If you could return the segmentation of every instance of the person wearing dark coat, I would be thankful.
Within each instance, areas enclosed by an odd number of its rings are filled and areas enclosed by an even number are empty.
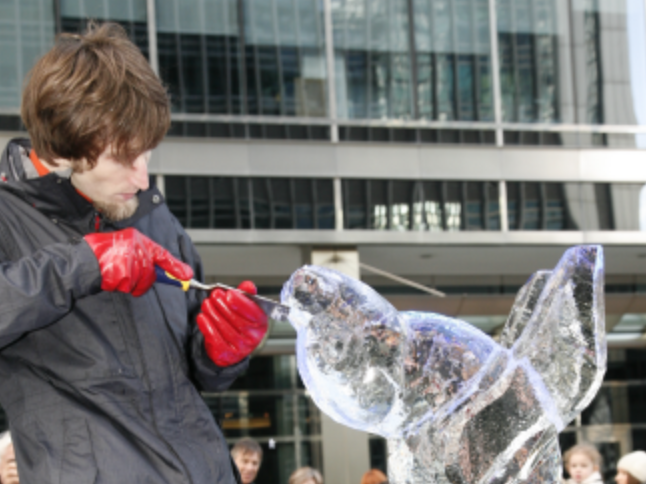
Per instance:
[[[119,25],[91,25],[84,35],[62,34],[52,49],[32,69],[23,94],[22,117],[31,139],[12,139],[0,158],[0,247],[0,403],[8,416],[21,483],[233,484],[238,481],[223,435],[199,392],[225,390],[246,367],[249,356],[267,331],[266,315],[239,291],[214,291],[210,295],[155,282],[156,265],[178,279],[203,278],[201,261],[190,239],[166,205],[162,193],[149,186],[147,164],[151,151],[162,139],[170,124],[168,95],[147,62]],[[252,282],[241,285],[246,292],[256,292]]]

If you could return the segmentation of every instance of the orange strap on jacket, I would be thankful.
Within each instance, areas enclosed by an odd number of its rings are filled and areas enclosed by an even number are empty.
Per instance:
[[[42,164],[35,151],[33,148],[30,152],[29,156],[39,176],[44,176],[50,173],[50,170]],[[78,189],[76,191],[85,199],[92,204],[92,199],[91,199]]]
[[[50,170],[42,164],[42,163],[39,159],[34,149],[33,151],[33,148],[30,152],[29,156],[39,176],[44,176],[50,173]]]

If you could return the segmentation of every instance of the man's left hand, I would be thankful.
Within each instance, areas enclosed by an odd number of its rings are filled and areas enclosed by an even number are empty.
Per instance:
[[[197,324],[205,339],[205,348],[211,360],[218,366],[225,367],[237,363],[249,355],[259,344],[267,332],[267,316],[255,303],[238,291],[233,290],[227,291],[216,289],[203,302],[201,308],[202,312],[197,316]],[[237,288],[252,294],[256,294],[257,290],[254,284],[246,280]]]

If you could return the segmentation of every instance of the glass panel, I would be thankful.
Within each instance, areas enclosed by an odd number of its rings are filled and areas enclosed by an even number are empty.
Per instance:
[[[325,61],[324,54],[323,13],[315,0],[186,0],[157,1],[158,38],[161,76],[169,85],[173,94],[173,108],[177,111],[234,114],[252,114],[321,117],[327,114]]]
[[[255,228],[262,229],[266,229],[271,227],[269,187],[269,179],[253,179],[253,192],[254,224]]]
[[[405,231],[410,229],[411,203],[414,183],[410,182],[396,181],[391,182],[392,196],[390,209],[391,211],[391,220],[390,229],[398,231]]]
[[[614,222],[614,228],[617,230],[646,230],[646,185],[642,184],[610,184],[610,203],[612,210],[612,218]]]
[[[486,182],[485,184],[486,196],[486,226],[487,230],[500,230],[500,212],[499,191],[498,182]]]
[[[383,230],[388,228],[388,182],[381,180],[372,180],[368,182],[370,198],[370,209],[371,217],[370,228],[375,229]]]
[[[335,54],[335,63],[337,102],[337,113],[340,118],[414,118],[412,94],[410,56],[408,36],[408,14],[407,0],[331,0]]]
[[[251,228],[251,205],[252,201],[250,198],[250,190],[251,180],[243,178],[238,178],[236,181],[236,185],[238,196],[238,200],[240,215],[240,228],[245,229]]]
[[[212,181],[213,185],[211,189],[213,194],[213,221],[211,226],[215,228],[237,228],[236,217],[234,187],[234,183],[235,179],[231,178],[214,178]]]
[[[424,188],[424,217],[427,229],[430,231],[439,231],[443,230],[442,198],[442,184],[439,182],[424,182],[423,186]]]
[[[188,221],[187,186],[188,181],[187,177],[179,176],[165,176],[165,197],[168,208],[183,226],[187,226]]]
[[[298,409],[299,415],[298,419],[300,431],[302,435],[320,435],[321,431],[320,412],[310,397],[302,396],[298,396]]]
[[[559,101],[563,103],[571,102],[571,90],[569,82],[566,89],[559,89],[568,79],[559,72],[559,40],[563,40],[567,11],[563,12],[557,0],[497,0],[498,34],[503,120],[521,122],[554,122],[573,117],[571,113],[561,113]],[[563,6],[568,2],[561,2]]]
[[[564,230],[567,225],[565,207],[561,184],[551,183],[544,183],[545,199],[545,213],[544,230]]]
[[[210,196],[209,185],[210,179],[205,177],[189,177],[190,204],[190,228],[207,228],[211,225],[210,216]]]
[[[565,183],[564,188],[564,195],[572,226],[585,230],[625,230],[629,231],[646,230],[646,194],[645,185],[640,183],[636,184],[622,183],[613,184],[597,183]]]
[[[279,355],[281,356],[266,357],[258,356],[251,359],[248,369],[240,376],[236,379],[229,390],[254,389],[252,390],[286,389],[295,387],[296,364],[294,355]]]
[[[484,230],[483,207],[484,195],[482,191],[483,189],[483,184],[476,182],[466,182],[466,203],[465,226],[466,230]]]
[[[5,0],[0,3],[0,73],[0,108],[19,108],[21,103],[22,88],[23,80],[33,65],[53,44],[55,33],[55,24],[53,16],[54,9],[53,0]]]
[[[444,206],[446,230],[449,231],[459,231],[462,225],[461,220],[462,216],[462,196],[461,183],[457,182],[445,182]]]
[[[313,188],[313,184],[312,180],[295,179],[297,180],[293,180],[295,197],[294,201],[294,205],[296,220],[296,224],[295,228],[300,229],[311,229],[315,228],[314,223]]]
[[[60,0],[61,27],[64,32],[78,33],[85,30],[89,19],[115,22],[123,26],[130,38],[142,52],[148,58],[149,47],[148,42],[147,15],[146,0]]]
[[[290,229],[294,227],[292,208],[293,201],[292,182],[287,179],[270,179],[272,205],[271,208],[273,223],[271,228],[280,229]]]
[[[240,76],[239,28],[237,0],[165,0],[156,2],[156,7],[160,76],[169,87],[173,111],[186,112],[207,112],[223,114],[234,114],[242,112]]]
[[[415,48],[417,64],[417,97],[419,117],[425,119],[450,120],[493,120],[493,111],[490,52],[488,5],[488,0],[413,0],[414,17]]]
[[[349,229],[364,228],[368,228],[366,205],[368,205],[367,190],[367,186],[368,182],[364,180],[343,180],[344,220],[345,228]]]
[[[503,120],[519,122],[558,122],[592,124],[646,124],[646,98],[642,88],[646,81],[646,58],[642,55],[646,44],[646,15],[644,2],[637,0],[573,0],[568,2],[556,0],[496,0],[497,11]],[[646,138],[640,135],[612,136],[612,142],[618,145],[646,147]]]
[[[303,442],[301,445],[301,466],[309,466],[319,470],[323,470],[323,462],[322,443],[317,441],[310,442]]]
[[[334,197],[333,180],[314,180],[316,212],[317,228],[320,229],[335,229],[335,216]]]

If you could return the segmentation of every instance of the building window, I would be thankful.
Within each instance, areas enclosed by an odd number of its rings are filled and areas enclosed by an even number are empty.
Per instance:
[[[510,230],[575,230],[579,228],[573,216],[574,213],[578,213],[578,201],[574,199],[574,191],[565,184],[561,183],[526,182],[507,182],[507,200],[508,226]]]
[[[90,18],[101,22],[108,21],[120,24],[124,28],[131,40],[141,51],[144,56],[148,57],[149,49],[146,0],[124,0],[117,2],[110,0],[78,0],[74,1],[59,1],[60,7],[60,25],[63,32],[80,33],[86,29]]]
[[[50,0],[42,0],[38,2],[26,2],[22,0],[8,0],[0,3],[0,50],[0,108],[19,108],[24,77],[38,58],[44,54],[53,44],[55,33],[54,2]],[[9,126],[4,123],[3,129],[19,130],[20,122],[16,120],[15,126]]]
[[[410,3],[413,10],[410,18],[414,18],[414,36],[415,70],[418,117],[423,119],[444,120],[493,120],[493,98],[491,74],[488,4],[487,0],[415,0]]]
[[[497,8],[499,55],[503,117],[504,121],[529,122],[552,122],[560,120],[559,106],[558,37],[557,0],[496,0]]]
[[[161,77],[170,85],[173,109],[179,112],[323,117],[327,115],[325,52],[323,14],[316,0],[297,0],[293,2],[281,2],[277,0],[200,0],[186,4],[178,0],[157,1],[157,22],[160,68]]]
[[[167,203],[171,211],[184,227],[200,229],[317,229],[321,230],[334,229],[335,221],[333,183],[331,179],[254,178],[165,176],[165,186]]]
[[[498,182],[461,182],[374,180],[343,180],[344,211],[345,229],[364,229],[406,231],[450,231],[473,230],[500,230]]]

